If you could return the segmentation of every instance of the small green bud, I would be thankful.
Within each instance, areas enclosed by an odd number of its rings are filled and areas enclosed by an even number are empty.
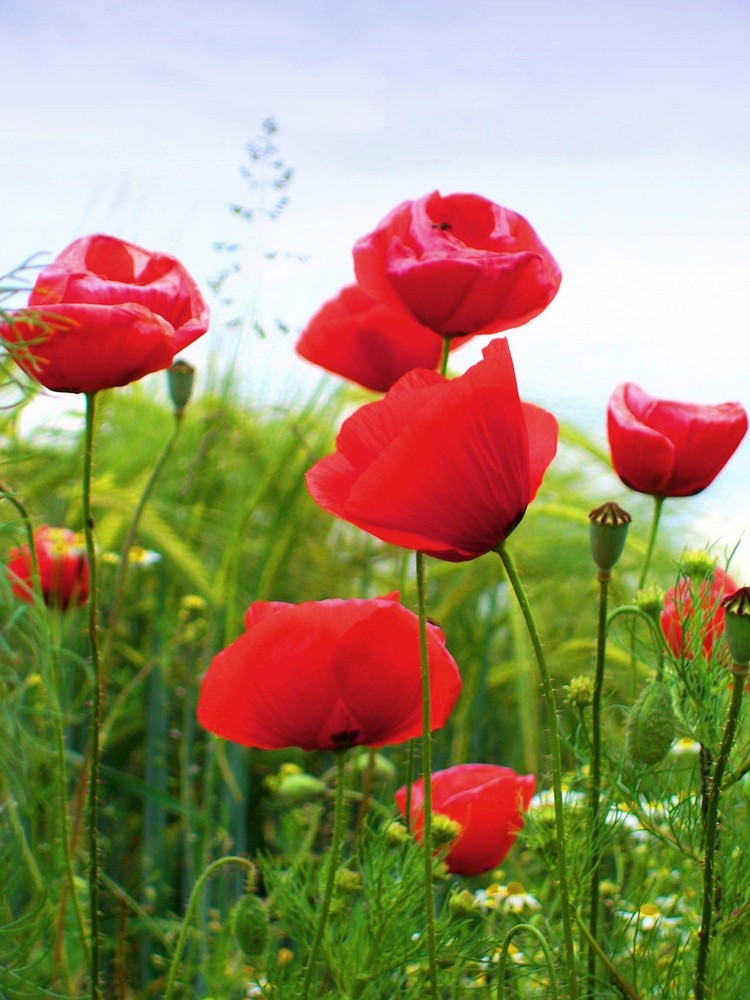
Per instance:
[[[167,371],[168,391],[177,415],[181,415],[190,399],[193,387],[195,375],[195,368],[183,359],[177,359]]]
[[[581,675],[572,678],[567,686],[566,702],[575,708],[582,709],[593,703],[594,687],[594,679],[588,675]]]
[[[451,843],[459,836],[462,830],[461,824],[447,816],[441,813],[435,812],[432,817],[432,843],[434,848],[438,848]]]
[[[269,920],[266,907],[262,899],[252,894],[246,894],[239,899],[233,908],[230,919],[232,933],[237,943],[244,953],[251,957],[261,955],[265,949],[269,934]]]
[[[734,593],[725,597],[722,602],[724,612],[725,636],[735,663],[742,666],[750,663],[750,587],[741,587]]]
[[[663,608],[665,594],[664,590],[657,585],[653,585],[637,592],[635,600],[636,606],[645,614],[657,622]]]
[[[295,805],[314,800],[322,795],[326,787],[325,783],[311,775],[304,773],[290,774],[280,777],[276,785],[273,789],[275,795],[286,803]]]
[[[362,887],[362,878],[359,872],[346,868],[341,868],[336,872],[335,881],[335,886],[340,892],[347,893],[354,893],[359,891]]]
[[[354,758],[352,764],[352,770],[355,777],[359,780],[372,780],[376,782],[387,781],[394,779],[396,774],[396,768],[388,758],[381,754],[370,751],[365,751],[357,754]],[[368,774],[372,775],[370,779],[366,778]]]
[[[607,572],[616,564],[622,552],[625,542],[629,525],[632,519],[631,515],[614,502],[608,502],[590,512],[590,541],[593,560],[600,571]]]
[[[713,575],[717,564],[717,558],[704,549],[685,550],[680,561],[680,567],[683,574],[699,584]]]
[[[467,888],[460,891],[451,893],[447,900],[448,909],[451,914],[458,917],[467,917],[477,915],[478,907],[474,895]]]
[[[642,692],[632,709],[628,718],[626,748],[629,758],[637,763],[649,765],[655,764],[662,760],[669,750],[675,737],[675,713],[670,689],[663,681],[652,681]]]
[[[392,821],[386,825],[383,831],[387,845],[394,848],[402,847],[411,840],[411,835],[405,825],[396,821]]]

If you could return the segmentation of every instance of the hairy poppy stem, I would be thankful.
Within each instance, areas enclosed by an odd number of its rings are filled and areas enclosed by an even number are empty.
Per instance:
[[[416,577],[419,629],[422,695],[423,732],[422,736],[423,760],[423,831],[425,898],[425,925],[427,942],[431,993],[433,1000],[439,999],[437,974],[433,880],[432,825],[432,762],[430,684],[425,601],[425,555],[416,551]]]
[[[562,758],[559,731],[553,685],[527,595],[510,554],[502,543],[495,549],[500,557],[524,618],[540,672],[542,682],[549,734],[555,816],[558,879],[559,883],[569,991],[569,1000],[577,1000],[578,994],[575,947],[573,936],[573,922],[567,873],[566,845],[562,783]]]
[[[133,546],[142,515],[158,478],[173,450],[182,427],[183,410],[176,410],[173,430],[151,471],[129,523],[122,549],[114,583],[112,604],[107,620],[107,629],[102,656],[102,673],[106,678],[114,645],[129,568],[129,553]]]
[[[345,824],[345,814],[344,801],[346,750],[336,751],[336,794],[334,810],[334,822],[330,855],[323,900],[318,918],[315,935],[306,966],[304,980],[299,1000],[308,1000],[313,980],[316,965],[327,923],[340,856]]]
[[[190,896],[171,963],[164,992],[164,1000],[172,1000],[177,975],[188,934],[203,888],[207,880],[220,868],[227,865],[241,865],[247,869],[248,875],[252,876],[255,870],[253,864],[246,858],[238,856],[225,856],[214,861],[206,867],[195,883]]]
[[[598,929],[602,823],[600,812],[601,778],[601,708],[604,678],[607,631],[607,615],[609,584],[612,575],[609,570],[599,570],[597,577],[600,586],[595,676],[592,704],[592,752],[590,782],[590,818],[591,824],[592,866],[590,893],[589,928],[591,939],[596,940]],[[588,984],[589,996],[593,998],[595,993],[596,965],[596,952],[590,944],[588,959]]]
[[[724,775],[736,733],[741,706],[750,667],[749,663],[741,664],[735,662],[732,667],[734,683],[730,705],[722,742],[711,778],[709,795],[705,819],[705,855],[703,867],[703,892],[701,925],[698,937],[698,950],[694,988],[694,1000],[703,1000],[706,995],[708,963],[716,889],[715,863],[718,844],[719,806]]]
[[[646,554],[637,587],[638,591],[642,589],[646,580],[658,532],[659,525],[665,497],[655,496],[653,514],[647,548]]]
[[[91,720],[91,751],[88,805],[89,857],[89,884],[91,943],[91,995],[94,1000],[101,999],[100,966],[99,887],[98,785],[99,781],[100,747],[100,725],[102,709],[101,675],[97,626],[97,587],[96,554],[93,533],[94,522],[91,513],[91,490],[93,441],[96,393],[86,393],[84,464],[82,498],[84,529],[90,578],[90,590],[88,606],[88,629],[94,685],[92,697]]]

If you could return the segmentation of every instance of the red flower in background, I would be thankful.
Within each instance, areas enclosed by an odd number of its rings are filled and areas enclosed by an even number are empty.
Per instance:
[[[246,632],[214,658],[203,680],[198,707],[198,721],[206,729],[233,742],[264,749],[299,747],[305,750],[341,749],[360,744],[375,746],[402,742],[422,734],[422,698],[418,618],[397,601],[397,594],[368,600],[329,600],[295,605],[277,602],[255,602],[246,613]],[[447,650],[442,632],[435,625],[428,625],[428,652],[431,686],[431,716],[433,728],[444,726],[458,696],[461,684],[457,666]]]
[[[26,310],[16,311],[11,322],[0,326],[0,334],[8,344],[21,343],[23,348],[13,352],[18,364],[32,377],[51,390],[88,393],[130,383],[151,372],[170,366],[176,354],[208,329],[209,311],[194,280],[176,259],[165,254],[153,253],[114,237],[95,235],[76,240],[38,275]]]
[[[89,567],[84,545],[80,536],[66,528],[43,525],[34,532],[34,542],[38,565],[41,588],[45,602],[49,605],[65,609],[72,604],[85,604],[89,595]],[[32,564],[28,545],[24,545],[11,551],[7,566],[10,576],[13,592],[23,600],[33,601]]]
[[[647,394],[632,382],[617,386],[608,403],[608,431],[612,462],[616,473],[628,487],[642,493],[660,497],[673,497],[693,495],[705,489],[715,478],[735,451],[746,432],[748,425],[747,414],[740,404],[701,405],[660,400]]]
[[[415,370],[400,379],[383,399],[363,406],[344,423],[336,441],[336,452],[320,460],[306,475],[307,487],[314,500],[324,509],[387,542],[450,561],[467,561],[495,548],[517,526],[538,489],[557,447],[557,421],[548,411],[520,401],[507,341],[493,340],[484,351],[484,359],[458,378],[448,380],[433,371]]]
[[[723,598],[737,590],[737,583],[718,566],[710,578],[703,581],[698,585],[690,578],[682,578],[678,584],[666,592],[661,619],[662,628],[668,644],[674,656],[692,658],[700,649],[706,659],[710,659],[717,641],[724,633],[724,615],[721,605]],[[696,603],[696,586],[698,586],[698,598]]]
[[[523,823],[522,812],[527,810],[535,787],[534,775],[519,775],[510,768],[486,764],[463,764],[433,773],[431,780],[433,811],[447,816],[460,824],[462,831],[450,847],[445,860],[450,871],[455,874],[478,875],[499,865],[510,850]],[[416,818],[416,832],[421,837],[424,787],[422,778],[412,785],[411,815]],[[397,805],[402,815],[406,815],[406,787],[401,787],[395,795]]]
[[[332,372],[377,392],[385,392],[402,376],[414,368],[436,368],[441,356],[441,340],[430,330],[416,322],[406,311],[374,300],[355,284],[346,287],[334,298],[324,304],[307,325],[296,346],[297,353],[304,358]],[[451,342],[451,349],[460,346],[465,340],[458,338]]]
[[[373,232],[357,241],[353,250],[356,276],[363,289],[375,299],[408,310],[416,321],[444,337],[497,333],[522,325],[541,313],[556,295],[562,277],[559,267],[528,222],[521,216],[473,193],[443,196],[437,191],[413,201],[403,202],[380,222]]]

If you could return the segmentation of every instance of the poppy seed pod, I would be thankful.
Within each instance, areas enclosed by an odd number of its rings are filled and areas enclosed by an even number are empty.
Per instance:
[[[724,598],[722,605],[724,616],[725,634],[734,662],[745,667],[750,661],[750,587],[741,587],[734,593]]]
[[[589,515],[590,523],[590,541],[593,560],[600,571],[607,572],[612,569],[619,559],[625,544],[629,525],[632,519],[631,515],[614,502],[609,502],[592,510]]]
[[[176,415],[181,416],[191,397],[195,378],[195,367],[183,359],[176,359],[167,370],[168,393],[175,409]]]

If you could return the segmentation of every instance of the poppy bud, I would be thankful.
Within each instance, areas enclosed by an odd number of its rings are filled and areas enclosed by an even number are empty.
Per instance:
[[[319,798],[326,788],[325,783],[311,775],[304,773],[283,775],[274,790],[276,795],[286,803],[296,805]]]
[[[725,635],[733,658],[736,664],[743,665],[750,663],[750,587],[741,587],[734,593],[724,598],[722,605],[724,612],[724,621]]]
[[[258,956],[264,951],[268,940],[269,926],[268,914],[263,900],[253,894],[246,894],[240,898],[233,909],[231,916],[231,927],[233,935],[237,943],[244,953],[249,956]]]
[[[191,397],[195,375],[195,368],[183,359],[177,359],[167,370],[168,391],[177,416],[181,416]]]
[[[589,515],[590,523],[590,540],[593,560],[600,571],[607,572],[616,564],[622,552],[631,520],[631,515],[614,502],[608,502],[592,510]]]
[[[666,755],[674,739],[675,731],[675,715],[671,692],[668,686],[660,681],[653,681],[644,689],[632,709],[628,720],[627,735],[627,754],[632,761],[647,765],[656,764]]]

